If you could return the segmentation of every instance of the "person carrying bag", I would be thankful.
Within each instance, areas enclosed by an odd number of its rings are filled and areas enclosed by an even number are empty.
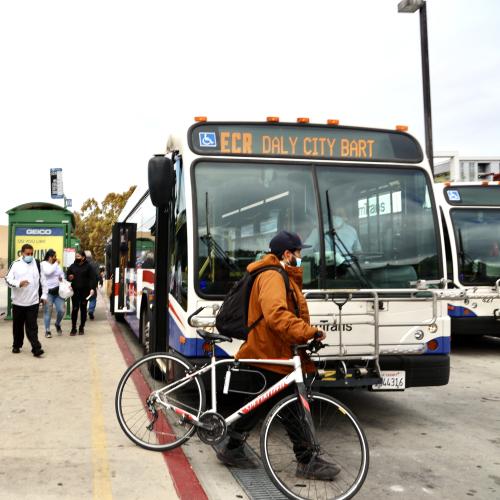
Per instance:
[[[44,259],[41,263],[40,270],[42,289],[42,294],[41,299],[44,306],[44,315],[45,337],[50,339],[52,336],[50,326],[53,305],[56,309],[56,318],[55,327],[58,335],[62,335],[61,322],[65,313],[65,301],[59,297],[59,291],[60,282],[64,277],[64,273],[58,263],[56,252],[50,248],[46,253]]]
[[[97,278],[94,271],[87,260],[83,249],[76,252],[75,261],[67,270],[67,276],[71,284],[74,293],[72,297],[72,314],[71,312],[72,328],[70,333],[71,337],[77,334],[76,326],[78,318],[78,314],[80,311],[80,324],[78,330],[79,335],[84,335],[84,328],[87,317],[87,307],[88,297],[93,295],[97,286]]]

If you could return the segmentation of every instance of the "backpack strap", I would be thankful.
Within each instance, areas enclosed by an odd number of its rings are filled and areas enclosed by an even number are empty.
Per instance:
[[[37,259],[35,259],[36,264],[39,274],[39,287],[38,294],[39,292],[39,297],[41,297],[43,293],[42,289],[41,278],[41,265],[39,260]]]
[[[284,280],[287,293],[291,293],[292,299],[294,303],[294,311],[296,316],[299,317],[300,312],[299,309],[295,294],[291,288],[290,285],[289,277],[285,270],[280,266],[266,266],[250,273],[253,279],[252,284],[252,288],[256,277],[261,273],[270,270],[276,271],[280,273]],[[263,314],[261,314],[259,318],[255,321],[248,327],[248,331],[254,328],[263,318]]]

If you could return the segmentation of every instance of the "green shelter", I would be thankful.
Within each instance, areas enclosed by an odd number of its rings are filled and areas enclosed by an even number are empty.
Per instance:
[[[75,221],[74,213],[58,205],[42,202],[30,202],[13,208],[7,211],[9,217],[8,232],[8,258],[9,264],[19,257],[22,245],[28,243],[33,246],[35,258],[42,261],[46,251],[53,248],[56,252],[61,263],[64,265],[65,249],[75,248],[76,238],[74,237]],[[8,318],[11,314],[10,289],[8,299]]]

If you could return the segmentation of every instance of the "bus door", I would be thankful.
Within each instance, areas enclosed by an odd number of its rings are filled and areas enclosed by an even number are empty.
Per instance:
[[[111,265],[114,270],[113,279],[113,287],[111,305],[112,309],[112,313],[124,313],[135,312],[136,306],[136,224],[132,223],[117,223],[113,226],[112,235],[111,260]]]

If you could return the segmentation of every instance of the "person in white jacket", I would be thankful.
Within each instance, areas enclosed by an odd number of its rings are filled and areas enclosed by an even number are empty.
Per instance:
[[[24,337],[24,330],[32,348],[32,352],[35,357],[40,357],[44,352],[38,338],[38,329],[37,318],[40,300],[39,292],[40,282],[40,274],[38,269],[38,265],[33,256],[33,247],[29,244],[23,244],[21,251],[21,257],[12,263],[6,278],[6,282],[12,290],[13,338],[12,353],[19,353],[23,345]]]
[[[45,337],[50,338],[52,337],[50,326],[52,312],[52,308],[55,304],[56,312],[56,316],[55,327],[58,335],[62,335],[61,322],[64,316],[65,310],[65,301],[59,295],[59,285],[64,277],[64,272],[59,266],[55,250],[49,249],[46,253],[40,267],[42,290],[42,294],[41,298],[44,304],[44,315]]]

